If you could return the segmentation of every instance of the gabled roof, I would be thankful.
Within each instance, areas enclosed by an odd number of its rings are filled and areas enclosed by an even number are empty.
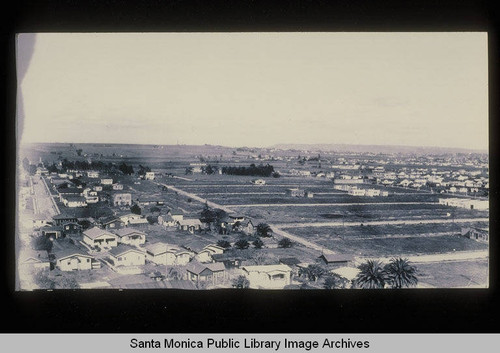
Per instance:
[[[279,264],[281,265],[264,265],[246,266],[242,267],[242,269],[248,272],[261,272],[265,273],[278,272],[291,272],[292,270],[290,267],[284,264]]]
[[[92,239],[95,239],[103,235],[110,235],[115,236],[115,234],[109,232],[103,229],[96,227],[94,227],[83,232],[84,235]]]
[[[143,235],[146,236],[146,233],[142,231],[132,228],[123,228],[114,231],[115,234],[121,237],[129,235],[134,233],[138,233]]]
[[[107,216],[109,217],[104,217],[99,219],[99,223],[100,223],[104,225],[117,221],[122,222],[120,218],[115,216]]]
[[[75,216],[64,214],[59,214],[52,217],[55,220],[74,219],[77,219],[77,217]]]
[[[25,249],[20,255],[19,259],[20,263],[26,262],[32,259],[36,260],[36,262],[45,262],[49,261],[48,255],[47,251],[43,250],[41,250]]]
[[[181,246],[184,248],[194,252],[197,253],[201,252],[203,249],[209,245],[212,245],[212,243],[206,240],[198,239],[200,240],[194,240],[190,242],[183,245]]]
[[[115,256],[116,257],[131,251],[139,253],[144,254],[144,252],[134,247],[129,246],[122,244],[119,245],[109,250],[109,253]]]
[[[353,256],[348,254],[323,254],[318,258],[323,258],[327,263],[342,262],[347,262],[352,260],[353,258]]]
[[[158,243],[151,243],[147,244],[144,248],[150,253],[151,253],[155,256],[160,255],[167,252],[169,248],[174,249],[173,247],[168,244],[160,242],[156,242]]]
[[[53,252],[56,258],[56,260],[61,260],[68,257],[75,255],[81,256],[89,258],[94,258],[83,250],[75,246],[71,246],[60,250],[54,250]]]
[[[194,261],[189,263],[186,266],[186,270],[188,271],[199,275],[200,274],[207,269],[212,272],[217,272],[226,270],[224,264],[220,263],[215,263],[203,264]]]
[[[170,213],[172,215],[183,215],[183,212],[181,210],[173,209],[175,210],[170,210],[166,213]]]
[[[201,221],[198,219],[186,219],[178,221],[180,226],[199,226],[201,227],[202,225]]]

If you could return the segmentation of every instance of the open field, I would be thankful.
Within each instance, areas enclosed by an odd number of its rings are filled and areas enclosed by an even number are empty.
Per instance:
[[[447,235],[443,236],[425,237],[387,238],[357,240],[343,239],[336,237],[316,236],[309,239],[316,243],[336,252],[362,256],[382,257],[404,255],[432,254],[459,251],[484,250],[488,248],[488,244],[484,244],[459,236],[454,236]]]
[[[427,224],[405,225],[373,225],[342,227],[344,226],[331,227],[327,226],[323,227],[311,227],[283,228],[283,229],[294,234],[300,235],[304,237],[316,236],[333,237],[338,236],[344,239],[357,239],[361,240],[369,238],[399,237],[428,236],[442,235],[444,233],[451,235],[460,234],[461,226],[467,226],[473,224],[462,224],[445,223],[441,224]],[[475,226],[484,226],[484,224],[480,224],[474,223]]]
[[[426,264],[417,264],[418,277],[420,282],[438,288],[456,288],[479,287],[486,288],[488,281],[488,260],[477,260],[475,261],[454,261]]]

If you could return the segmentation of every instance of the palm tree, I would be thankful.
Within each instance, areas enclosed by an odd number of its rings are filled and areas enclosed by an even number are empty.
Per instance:
[[[398,258],[392,258],[388,264],[384,268],[387,276],[387,280],[391,287],[397,289],[411,287],[415,286],[418,282],[416,275],[416,268],[409,263],[408,259]]]
[[[387,280],[387,276],[385,272],[381,262],[372,260],[369,260],[359,265],[358,268],[360,271],[356,277],[354,281],[355,287],[366,289],[375,289],[384,288]]]

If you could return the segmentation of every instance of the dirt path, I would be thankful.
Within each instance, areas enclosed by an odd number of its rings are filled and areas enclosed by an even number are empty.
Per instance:
[[[334,254],[336,253],[315,243],[304,239],[303,238],[289,233],[278,226],[274,224],[269,224],[269,225],[273,231],[273,233],[283,237],[289,238],[291,240],[301,244],[307,247],[315,250],[318,251],[318,255],[319,257],[322,253],[327,254]]]
[[[227,212],[228,213],[234,213],[234,211],[226,206],[224,206],[220,205],[201,197],[197,195],[177,188],[171,185],[169,185],[157,182],[153,182],[156,184],[164,186],[171,190],[175,191],[179,194],[189,197],[200,202],[204,205],[206,203],[209,207],[221,209]]]
[[[353,222],[327,222],[305,223],[282,223],[278,224],[279,227],[284,228],[316,227],[346,226],[360,226],[361,224],[366,225],[394,225],[417,224],[427,224],[450,223],[480,222],[489,222],[489,218],[463,218],[459,219],[437,219],[415,220],[399,220],[375,221]]]
[[[270,204],[248,204],[236,205],[234,204],[230,205],[226,205],[226,207],[290,207],[288,206],[297,207],[304,207],[327,206],[346,206],[369,205],[424,205],[428,204],[437,205],[439,204],[436,202],[374,202],[370,203],[310,203],[292,204],[288,203]]]

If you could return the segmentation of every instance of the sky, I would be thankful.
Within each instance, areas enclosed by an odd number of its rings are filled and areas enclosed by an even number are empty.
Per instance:
[[[317,143],[454,147],[477,149],[488,149],[488,70],[486,33],[310,33],[63,33],[19,34],[17,40],[18,99],[18,139],[21,143],[38,142],[180,144],[266,147],[282,143]]]

